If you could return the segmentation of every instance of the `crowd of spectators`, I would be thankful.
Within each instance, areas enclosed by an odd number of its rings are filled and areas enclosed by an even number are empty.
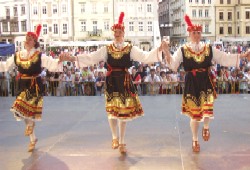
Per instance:
[[[103,89],[105,85],[105,77],[107,70],[103,61],[93,66],[78,68],[76,62],[63,62],[63,72],[48,72],[45,67],[41,73],[42,79],[46,90],[44,95],[55,96],[84,96],[103,95]],[[148,65],[142,63],[134,62],[134,66],[129,69],[132,79],[138,91],[139,95],[175,94],[181,94],[184,87],[185,71],[180,67],[177,72],[174,72],[167,67],[164,63],[155,63]],[[221,66],[215,63],[211,68],[211,77],[216,87],[217,93],[250,93],[250,63],[248,63],[244,60],[241,60],[240,68],[229,68]],[[11,72],[0,73],[0,96],[4,96],[15,95],[15,89],[17,72],[15,68]],[[244,46],[230,47],[226,46],[223,50],[229,52],[240,53],[248,49]],[[50,51],[45,55],[49,55],[55,58],[60,54],[60,49],[58,49],[54,52]],[[85,52],[84,50],[66,49],[74,55]],[[91,51],[95,50],[95,47],[88,50]],[[172,49],[174,51],[174,46]]]

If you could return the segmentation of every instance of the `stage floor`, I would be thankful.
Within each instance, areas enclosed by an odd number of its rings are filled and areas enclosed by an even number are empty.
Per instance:
[[[214,110],[215,114],[215,118],[210,125],[211,137],[209,142],[203,142],[201,135],[201,125],[200,127],[199,136],[201,147],[201,152],[197,154],[193,153],[191,148],[192,142],[191,134],[189,126],[189,118],[180,114],[181,95],[147,96],[140,97],[146,115],[127,124],[126,141],[128,152],[126,156],[123,156],[116,150],[111,149],[111,135],[104,107],[104,97],[100,96],[86,97],[44,97],[43,121],[37,123],[36,128],[36,135],[39,140],[33,153],[27,153],[27,147],[29,142],[29,138],[24,136],[24,122],[16,122],[9,109],[15,98],[2,97],[0,99],[0,170],[115,170],[229,170],[246,170],[250,168],[250,95],[247,94],[243,95],[220,95],[215,104]]]

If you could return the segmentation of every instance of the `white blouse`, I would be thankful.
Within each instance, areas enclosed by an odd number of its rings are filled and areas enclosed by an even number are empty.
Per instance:
[[[137,61],[150,64],[151,63],[157,62],[162,60],[162,52],[158,50],[158,48],[153,49],[149,52],[144,51],[135,46],[133,46],[130,53],[131,60]],[[77,57],[76,62],[78,62],[79,66],[79,67],[83,68],[82,67],[90,66],[99,62],[100,61],[107,61],[108,54],[106,45],[103,47],[102,47],[96,51],[89,54],[79,54]]]
[[[61,72],[63,71],[62,62],[59,63],[58,61],[59,61],[58,59],[54,59],[50,56],[45,56],[47,55],[42,54],[41,59],[41,67],[44,67],[48,69],[49,71],[54,72]],[[10,57],[5,61],[0,61],[0,72],[6,72],[11,70],[15,65],[14,59],[14,55],[13,55]],[[25,50],[21,51],[20,59],[27,59],[34,54],[37,50],[38,49],[32,49],[29,54],[28,54],[27,50]]]
[[[212,49],[212,53],[213,57],[212,60],[219,64],[223,66],[232,67],[239,67],[240,61],[240,55],[236,54],[228,54],[213,47]],[[170,59],[170,63],[167,63],[168,67],[174,71],[178,71],[177,70],[181,62],[183,62],[183,58],[181,50],[181,48],[177,48],[179,49],[172,55]],[[189,43],[188,45],[193,51],[197,52],[202,51],[205,45],[204,43],[194,44],[196,43]]]

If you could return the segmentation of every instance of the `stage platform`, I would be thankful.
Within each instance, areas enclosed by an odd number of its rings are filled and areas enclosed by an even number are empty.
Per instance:
[[[29,142],[29,138],[24,136],[24,122],[16,122],[9,110],[14,100],[12,97],[0,97],[0,170],[230,170],[250,170],[250,94],[240,95],[220,95],[216,101],[214,110],[215,114],[215,118],[210,125],[211,139],[207,142],[203,141],[201,135],[201,125],[199,135],[201,147],[200,153],[196,154],[192,152],[192,141],[189,125],[189,118],[180,114],[181,95],[147,96],[140,97],[145,112],[145,116],[128,123],[126,134],[126,141],[128,152],[126,156],[120,155],[119,151],[111,149],[111,135],[105,111],[104,104],[104,96],[82,97],[44,97],[43,121],[37,123],[36,128],[36,135],[39,139],[36,149],[33,153],[27,153],[27,147]]]

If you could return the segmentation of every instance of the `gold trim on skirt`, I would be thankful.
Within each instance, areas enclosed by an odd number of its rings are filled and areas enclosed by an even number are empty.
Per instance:
[[[14,116],[17,120],[24,119],[29,119],[37,121],[37,120],[41,120],[43,103],[43,98],[42,96],[36,97],[38,96],[34,96],[29,99],[27,99],[27,96],[25,91],[22,91],[18,97],[17,95],[17,97],[13,104],[11,108],[11,110],[14,114]]]
[[[182,101],[182,114],[184,114],[195,120],[199,121],[203,121],[205,117],[214,118],[213,115],[213,110],[214,96],[212,92],[212,91],[209,90],[206,94],[203,92],[202,91],[199,99],[194,98],[196,97],[195,96],[187,95],[188,96],[183,96]],[[198,104],[199,103],[201,104]]]
[[[135,96],[126,97],[125,100],[125,105],[119,97],[113,97],[110,102],[106,100],[106,108],[107,114],[109,119],[113,119],[130,120],[135,119],[135,118],[143,116],[144,114],[139,98],[137,94],[135,94]],[[106,98],[106,95],[105,96]]]

